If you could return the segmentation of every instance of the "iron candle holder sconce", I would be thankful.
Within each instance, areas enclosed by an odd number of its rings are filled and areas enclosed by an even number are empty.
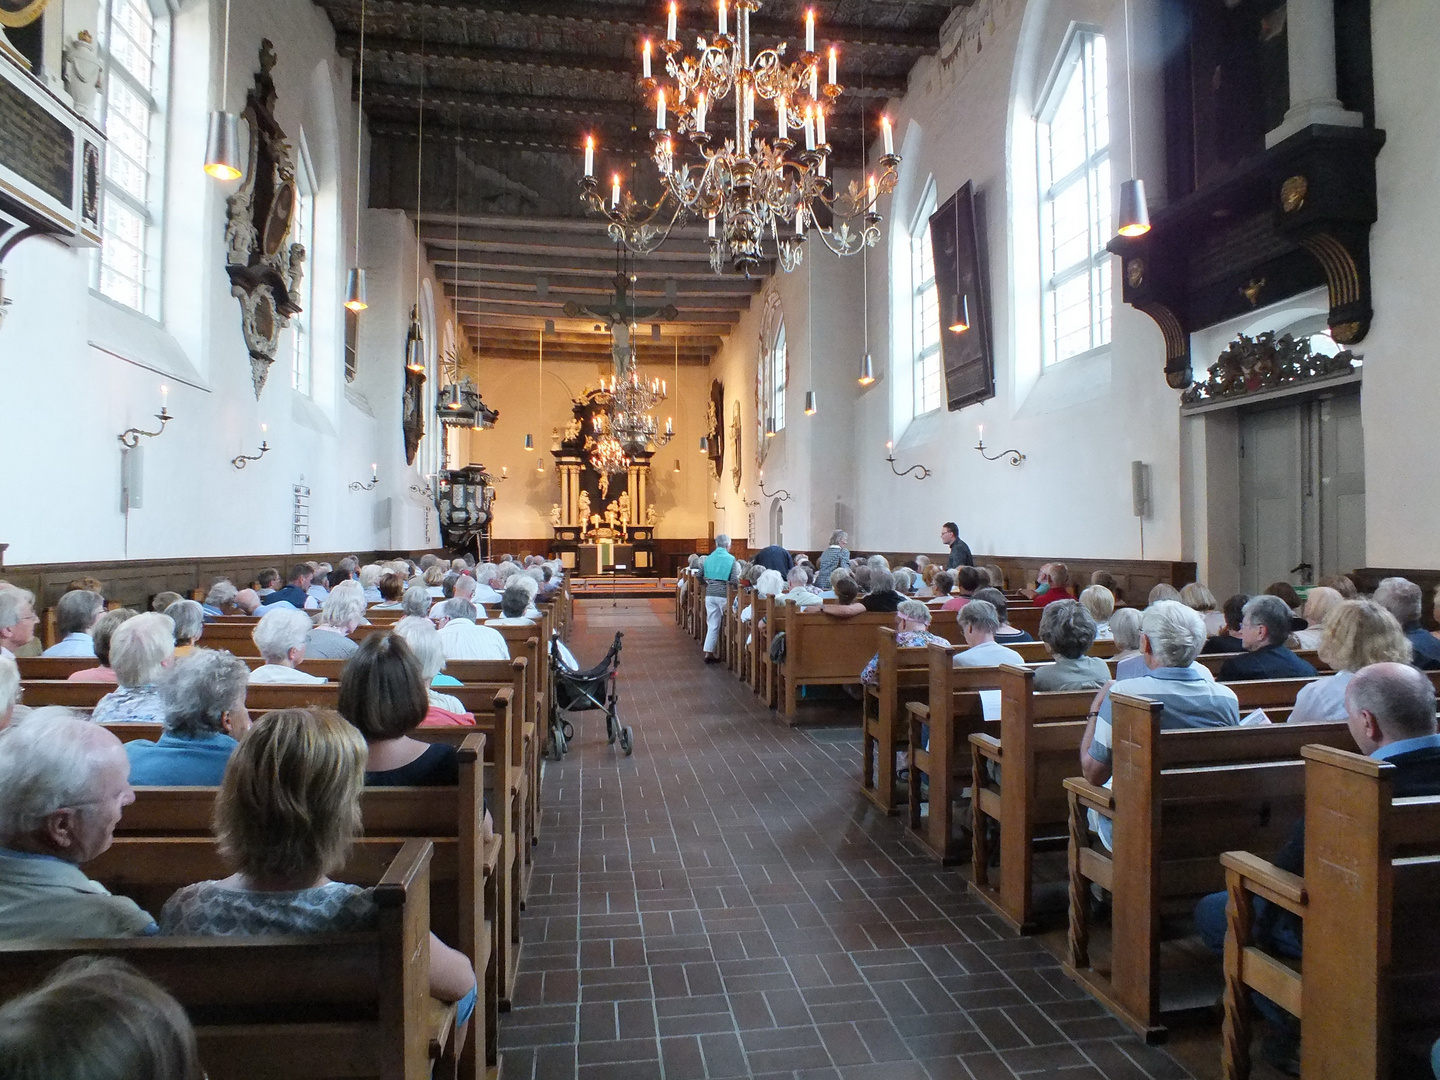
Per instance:
[[[248,462],[253,461],[258,461],[271,449],[268,445],[268,441],[263,441],[258,449],[258,453],[254,455],[247,455],[241,454],[232,459],[231,463],[233,467],[240,471],[246,468]]]
[[[372,480],[368,483],[357,481],[349,483],[349,489],[352,491],[366,491],[374,489],[378,482],[378,464],[372,464]]]
[[[127,448],[134,449],[139,445],[141,437],[153,438],[162,434],[168,422],[174,418],[173,414],[168,414],[168,408],[162,404],[162,410],[154,416],[160,421],[160,427],[155,431],[146,431],[137,427],[130,428],[118,436],[119,441]]]
[[[782,502],[789,501],[792,497],[788,490],[784,489],[778,489],[773,492],[766,491],[762,475],[759,480],[759,486],[762,496],[767,499],[777,499]]]
[[[914,474],[914,478],[920,481],[927,479],[932,472],[929,468],[917,463],[906,470],[902,471],[896,467],[896,459],[893,453],[893,442],[887,442],[888,455],[886,459],[895,475],[902,478]]]
[[[975,449],[988,461],[996,461],[1007,457],[1011,466],[1018,467],[1026,460],[1026,455],[1018,450],[1012,449],[1005,450],[993,455],[987,453],[983,439],[983,424],[979,430],[979,436]]]

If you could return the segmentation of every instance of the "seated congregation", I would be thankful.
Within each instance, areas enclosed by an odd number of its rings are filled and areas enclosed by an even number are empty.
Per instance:
[[[43,1014],[74,1009],[90,1017],[79,1042],[145,1024],[146,1075],[188,1080],[223,1075],[306,1076],[318,1062],[352,1061],[356,1076],[485,1075],[499,1065],[498,1015],[511,996],[521,938],[519,922],[537,837],[539,763],[549,697],[549,652],[570,625],[564,568],[540,559],[445,563],[429,555],[378,566],[296,564],[285,581],[269,570],[249,589],[218,580],[200,601],[161,594],[150,611],[106,607],[101,582],[78,582],[53,605],[54,645],[39,653],[34,595],[0,582],[0,1003],[0,1076],[82,1075],[31,1071],[65,1053],[102,1053],[95,1045],[61,1049]],[[216,939],[253,944],[253,952],[223,951]]]
[[[968,888],[1015,932],[1040,935],[1074,979],[1138,1034],[1160,1042],[1173,1026],[1222,1020],[1220,1064],[1227,1079],[1249,1076],[1252,1034],[1269,1065],[1291,1075],[1350,1075],[1346,1061],[1379,1061],[1375,1075],[1432,1076],[1431,1047],[1440,1053],[1440,1012],[1423,989],[1440,975],[1434,930],[1423,914],[1440,862],[1440,842],[1419,823],[1440,820],[1440,736],[1437,732],[1440,634],[1422,626],[1422,590],[1404,577],[1385,578],[1365,597],[1342,575],[1301,591],[1284,582],[1221,602],[1201,582],[1165,581],[1131,599],[1103,569],[1078,582],[1063,562],[1048,562],[1018,589],[998,566],[942,565],[924,556],[853,556],[841,531],[819,557],[783,552],[790,573],[782,579],[771,549],[741,560],[723,535],[708,556],[692,556],[677,588],[677,621],[701,642],[705,663],[724,663],[791,723],[804,717],[799,702],[813,699],[824,723],[836,723],[836,685],[860,700],[860,793],[883,813],[905,815],[919,848],[946,864],[970,862]],[[1338,848],[1330,821],[1344,813],[1353,848]],[[1346,934],[1359,931],[1367,949],[1351,968]],[[1394,947],[1403,926],[1419,948]],[[1196,984],[1211,1010],[1193,1011]]]

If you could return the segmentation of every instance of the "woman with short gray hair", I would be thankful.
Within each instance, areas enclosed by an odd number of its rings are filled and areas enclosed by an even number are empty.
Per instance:
[[[157,683],[163,668],[171,663],[175,648],[174,623],[168,616],[157,613],[143,613],[123,623],[114,633],[110,647],[110,659],[119,688],[99,700],[91,717],[97,723],[132,722],[163,723],[164,711]]]
[[[359,583],[363,591],[364,598],[367,602],[378,603],[382,601],[378,585],[385,568],[377,564],[367,564],[359,570]]]
[[[1140,652],[1142,613],[1140,609],[1127,607],[1114,612],[1109,621],[1109,625],[1117,650],[1113,659],[1117,679],[1142,676],[1145,670],[1143,657]]]
[[[1230,655],[1222,665],[1218,675],[1221,681],[1232,681],[1277,678],[1302,678],[1316,676],[1315,667],[1296,655],[1287,645],[1292,630],[1292,609],[1285,599],[1271,594],[1263,594],[1251,598],[1243,607],[1240,637],[1246,651]]]
[[[188,655],[195,647],[195,643],[203,635],[204,617],[202,606],[196,601],[182,599],[170,605],[163,613],[173,621],[175,628],[175,654],[177,658]]]
[[[442,674],[446,660],[438,630],[430,619],[408,616],[397,622],[393,632],[405,640],[420,663],[423,681],[431,710],[440,709],[456,718],[469,715],[462,702],[454,696],[436,691],[437,686],[462,686],[458,679]],[[449,717],[436,717],[430,712],[420,726],[436,726],[436,722],[454,724],[459,721]]]
[[[428,617],[434,602],[428,587],[423,584],[417,584],[409,587],[405,592],[401,607],[405,617],[411,616]]]
[[[327,597],[315,626],[309,632],[306,639],[305,654],[313,659],[349,659],[358,649],[358,644],[349,637],[364,620],[366,608],[365,596],[359,584],[349,580],[338,583]]]
[[[226,609],[233,605],[238,594],[238,589],[234,584],[224,578],[213,584],[207,594],[202,606],[207,621],[222,617],[227,614]]]
[[[531,596],[520,580],[512,579],[503,592],[500,604],[500,616],[487,620],[485,625],[491,626],[514,625],[534,625],[534,619],[527,616],[527,610],[531,604]]]
[[[249,682],[257,684],[320,684],[327,680],[297,670],[305,655],[308,636],[312,628],[310,618],[302,611],[287,607],[274,607],[264,615],[252,633],[252,638],[265,663],[251,672]]]
[[[165,711],[164,730],[158,741],[136,740],[126,743],[125,752],[130,761],[131,786],[218,786],[237,741],[251,725],[245,702],[249,671],[246,664],[229,653],[197,648],[164,673],[159,684]]]
[[[1096,632],[1095,622],[1083,605],[1074,599],[1051,602],[1043,610],[1039,631],[1041,639],[1055,661],[1037,668],[1034,678],[1034,690],[1043,692],[1077,690],[1097,688],[1110,679],[1109,669],[1104,661],[1086,654],[1094,643]]]
[[[929,632],[931,617],[930,609],[921,601],[907,598],[899,603],[896,613],[896,647],[901,648],[921,648],[930,644],[949,645],[947,640]],[[863,668],[860,677],[861,685],[879,685],[878,667],[880,658],[878,651]]]
[[[842,566],[848,566],[850,559],[850,553],[848,549],[848,536],[845,531],[837,529],[833,532],[826,550],[822,552],[817,567],[816,585],[822,590],[830,590],[830,575]]]

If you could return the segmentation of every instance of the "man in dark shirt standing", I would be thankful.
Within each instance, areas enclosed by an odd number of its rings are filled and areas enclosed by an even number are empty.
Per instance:
[[[1312,677],[1316,675],[1316,669],[1285,646],[1291,631],[1291,610],[1281,598],[1267,594],[1254,597],[1245,604],[1241,624],[1241,639],[1247,651],[1233,656],[1225,661],[1218,674],[1219,681]]]
[[[1427,671],[1440,669],[1440,641],[1421,626],[1422,593],[1418,585],[1402,577],[1392,577],[1381,580],[1373,596],[1374,601],[1396,617],[1412,647],[1412,663],[1421,670]]]
[[[944,524],[940,535],[942,542],[948,546],[949,554],[946,569],[953,570],[963,565],[968,566],[974,566],[974,560],[970,548],[958,535],[958,525],[952,521]]]

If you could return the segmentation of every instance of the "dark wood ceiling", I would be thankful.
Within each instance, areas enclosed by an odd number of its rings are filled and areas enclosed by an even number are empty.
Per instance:
[[[655,0],[365,0],[364,108],[373,138],[369,205],[420,213],[422,235],[482,355],[531,355],[538,328],[551,318],[576,351],[603,358],[609,348],[590,322],[562,319],[566,301],[599,307],[612,287],[614,255],[599,217],[588,215],[577,196],[585,134],[598,138],[597,172],[622,171],[640,195],[654,184],[648,137],[654,118],[637,85],[640,41],[664,35],[665,3]],[[915,60],[938,49],[940,28],[952,10],[971,0],[768,0],[752,20],[757,49],[788,40],[791,53],[801,45],[806,7],[818,12],[817,45],[841,49],[841,82],[848,86],[829,128],[836,168],[860,167],[863,132],[874,125],[883,102],[902,93]],[[683,361],[707,362],[760,285],[709,270],[702,231],[686,228],[655,254],[635,262],[637,302],[650,307],[673,303],[681,313],[663,332],[681,340]],[[316,0],[334,23],[340,54],[355,61],[359,55],[361,0]],[[683,0],[680,38],[687,41],[714,31],[715,3]],[[642,358],[647,347],[673,354],[675,343],[642,337]]]

